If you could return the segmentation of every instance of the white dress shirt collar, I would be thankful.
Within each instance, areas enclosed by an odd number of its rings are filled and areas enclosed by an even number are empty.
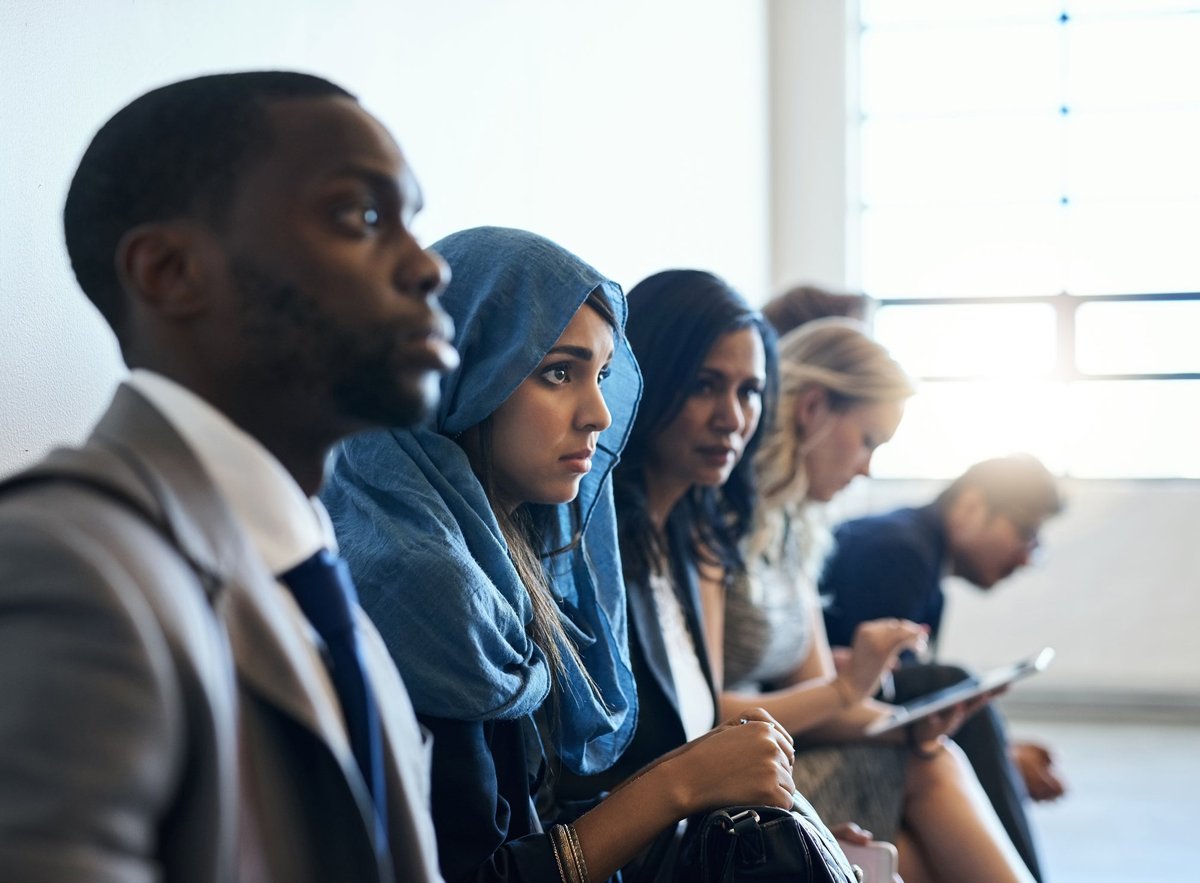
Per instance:
[[[127,382],[159,409],[191,448],[272,572],[280,575],[324,547],[336,549],[329,517],[319,500],[307,497],[281,463],[256,440],[194,393],[160,374],[143,369],[134,369]]]

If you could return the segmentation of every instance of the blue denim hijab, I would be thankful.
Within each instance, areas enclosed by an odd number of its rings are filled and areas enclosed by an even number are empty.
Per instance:
[[[526,633],[533,612],[482,486],[454,437],[489,416],[536,368],[591,292],[600,287],[623,328],[627,308],[620,288],[559,246],[534,234],[503,228],[478,228],[450,235],[433,246],[448,262],[454,275],[441,303],[454,320],[461,366],[442,380],[441,399],[433,427],[366,434],[340,444],[322,498],[334,522],[343,555],[348,559],[364,606],[385,639],[419,713],[459,720],[515,719],[533,714],[547,699],[551,679],[547,660]],[[604,394],[614,422],[600,436],[592,470],[582,480],[578,501],[582,540],[572,551],[550,558],[546,567],[566,632],[574,641],[599,696],[570,657],[558,686],[556,723],[552,728],[555,754],[573,771],[587,775],[610,767],[631,740],[636,724],[636,689],[629,663],[624,588],[617,545],[610,473],[631,429],[641,388],[641,377],[628,345],[619,337]],[[550,507],[547,513],[560,536],[547,538],[546,550],[561,547],[574,530],[570,505]]]

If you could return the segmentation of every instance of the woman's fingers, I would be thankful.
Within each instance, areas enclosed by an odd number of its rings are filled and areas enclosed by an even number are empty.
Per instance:
[[[747,709],[712,732],[710,739],[689,743],[695,750],[689,777],[704,797],[705,807],[756,803],[784,807],[791,806],[791,794],[795,787],[792,773],[795,751],[791,736],[763,709]]]
[[[880,676],[893,665],[899,653],[906,649],[918,653],[923,652],[927,645],[927,628],[910,621],[897,619],[881,619],[860,624],[853,638],[852,655],[848,670],[857,688],[865,695],[872,693]]]
[[[829,828],[837,840],[857,845],[866,845],[872,842],[873,838],[872,832],[864,830],[854,822],[844,822]]]
[[[739,724],[743,721],[755,721],[769,724],[779,736],[790,746],[794,745],[793,737],[769,712],[759,707],[752,707],[742,711],[737,720]],[[790,751],[794,756],[794,748]]]
[[[860,625],[853,639],[856,644],[861,638],[883,643],[892,648],[908,645],[914,649],[923,648],[927,641],[928,628],[909,620],[892,618],[866,622]]]

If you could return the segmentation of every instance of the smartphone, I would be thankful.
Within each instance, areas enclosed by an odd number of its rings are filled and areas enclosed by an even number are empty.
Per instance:
[[[851,864],[859,867],[862,871],[862,883],[891,883],[898,872],[898,854],[895,846],[887,841],[873,841],[866,845],[858,845],[838,841]]]

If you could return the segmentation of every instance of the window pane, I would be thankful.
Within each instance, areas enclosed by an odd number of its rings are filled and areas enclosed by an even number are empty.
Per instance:
[[[1145,107],[1200,102],[1200,16],[1134,18],[1105,21],[1078,21],[1065,28],[1066,36],[1067,104],[1073,108]]]
[[[1069,0],[1062,4],[1073,19],[1118,14],[1152,16],[1168,12],[1194,12],[1198,8],[1196,0]]]
[[[1068,150],[1066,192],[1074,200],[1151,200],[1174,201],[1182,199],[1200,199],[1200,107],[1183,112],[1074,113],[1069,116],[1065,127]]]
[[[1079,370],[1087,373],[1108,374],[1151,373],[1200,373],[1200,345],[1196,342],[1200,328],[1200,301],[1167,302],[1084,303],[1076,310],[1076,357]],[[1194,418],[1200,424],[1200,412]]]
[[[1062,10],[1062,0],[973,0],[966,2],[962,0],[861,0],[860,5],[862,21],[869,24],[905,22],[954,21],[1001,21],[1015,19],[1050,21],[1056,19]]]
[[[1119,15],[1155,16],[1167,12],[1195,12],[1198,7],[1196,0],[1064,0],[955,0],[860,0],[860,16],[865,25],[959,21],[996,22],[1015,20],[1042,21],[1057,20],[1064,9],[1073,20]]]
[[[1050,375],[1055,365],[1055,315],[1051,306],[1044,304],[896,306],[879,308],[874,318],[875,335],[908,372],[917,376],[967,376],[1009,379]]]
[[[1144,293],[1193,291],[1200,287],[1200,266],[1196,261],[1197,206],[1196,202],[1093,204],[1079,199],[1066,209],[1067,291],[1080,294],[1105,293]]]
[[[1066,452],[1072,476],[1088,478],[1117,477],[1169,477],[1200,478],[1200,381],[1139,381],[1105,382],[1097,381],[1072,384],[1065,409]]]
[[[1066,124],[1058,113],[1044,113],[1040,115],[962,116],[947,118],[886,118],[865,120],[862,129],[863,201],[872,206],[892,202],[928,203],[1030,200],[1050,204],[1062,194],[1061,158]]]
[[[867,114],[921,111],[944,112],[999,109],[1057,110],[1061,103],[1059,46],[1061,26],[1053,23],[1045,26],[1009,26],[987,29],[976,27],[932,27],[924,29],[886,31],[868,30],[862,36],[862,111]]]
[[[862,266],[864,290],[876,297],[922,297],[1007,296],[1060,293],[1065,282],[1062,256],[1063,214],[1061,205],[1015,204],[943,209],[867,208],[862,215]]]
[[[1068,471],[1072,476],[1084,478],[1200,478],[1200,381],[1083,381],[1064,386],[1047,383],[926,383],[910,402],[896,435],[873,459],[872,474],[884,477],[908,476],[938,478],[953,478],[978,459],[1025,450],[1039,457],[1054,472]]]
[[[937,478],[954,478],[973,463],[989,457],[1024,451],[1039,457],[1052,471],[1060,471],[1065,464],[1061,441],[1063,386],[1047,382],[926,382],[907,404],[905,415],[893,440],[880,448],[873,459],[872,474],[885,477],[907,476]]]

